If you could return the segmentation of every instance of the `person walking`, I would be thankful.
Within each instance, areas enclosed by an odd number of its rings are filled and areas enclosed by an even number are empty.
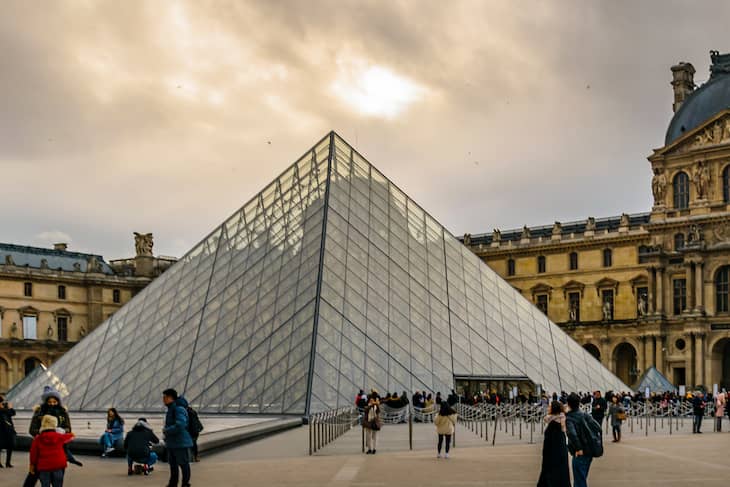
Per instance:
[[[122,441],[124,437],[124,421],[120,416],[115,408],[110,408],[107,412],[107,423],[105,431],[99,439],[99,443],[102,447],[102,457],[105,457],[114,451],[118,443]]]
[[[591,430],[596,430],[600,432],[600,426],[591,416],[580,411],[580,398],[576,393],[571,393],[567,398],[567,402],[569,410],[566,416],[566,428],[568,440],[568,449],[573,457],[572,464],[574,487],[587,487],[587,480],[591,464],[593,459],[596,454],[602,455],[602,445],[600,445],[601,451],[599,452],[594,451],[591,435]],[[601,434],[599,433],[596,441],[601,442]]]
[[[591,415],[596,422],[600,425],[602,425],[606,414],[607,408],[607,402],[605,398],[603,398],[600,391],[594,391],[593,398],[591,410]]]
[[[699,391],[696,391],[693,396],[692,403],[694,417],[693,426],[693,434],[701,434],[701,427],[702,421],[705,411],[706,404],[704,399],[702,395]]]
[[[4,397],[0,396],[0,451],[5,450],[6,452],[5,468],[13,468],[11,461],[16,439],[16,432],[13,421],[13,417],[17,414],[10,403],[6,402]],[[4,467],[0,461],[0,468]]]
[[[377,446],[377,434],[382,425],[380,417],[381,410],[380,405],[379,396],[376,390],[372,389],[364,415],[363,427],[365,430],[366,442],[368,449],[366,454],[375,454]]]
[[[557,401],[553,401],[549,407],[549,413],[545,416],[544,421],[546,425],[544,436],[542,459],[542,467],[537,487],[570,487],[570,476],[568,466],[568,451],[566,443],[566,416],[563,411],[563,405]]]
[[[613,435],[613,442],[620,442],[622,435],[621,429],[622,423],[625,419],[625,409],[618,400],[618,396],[614,394],[611,398],[611,404],[608,411]]]
[[[124,440],[124,448],[127,454],[128,468],[128,475],[134,475],[133,466],[135,462],[141,464],[144,475],[149,475],[154,469],[153,465],[157,462],[157,454],[149,448],[153,444],[159,444],[159,440],[152,430],[152,428],[147,422],[146,418],[139,418],[137,422],[132,429],[126,436]]]
[[[187,411],[188,403],[183,396],[178,396],[177,390],[169,388],[163,391],[163,402],[167,408],[163,430],[163,434],[168,454],[168,461],[170,468],[170,479],[167,487],[177,487],[180,473],[179,469],[182,473],[182,480],[181,487],[190,487],[191,472],[190,465],[190,450],[193,445],[192,439],[188,431],[188,415]]]
[[[38,475],[42,487],[62,487],[67,461],[64,446],[72,440],[74,436],[72,433],[57,433],[58,421],[55,416],[46,415],[42,418],[38,436],[33,439],[30,450],[30,472]]]
[[[725,409],[727,398],[727,394],[724,388],[721,392],[719,392],[715,399],[715,408],[716,428],[717,432],[722,432],[722,420],[725,413]]]
[[[444,440],[445,438],[445,453],[444,458],[449,458],[449,454],[452,435],[454,435],[457,418],[457,413],[446,402],[442,400],[439,411],[434,418],[434,425],[435,425],[438,437],[437,450],[437,458],[441,458],[441,453]]]

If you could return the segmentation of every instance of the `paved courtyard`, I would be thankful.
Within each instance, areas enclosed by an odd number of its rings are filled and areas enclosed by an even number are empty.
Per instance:
[[[359,430],[353,430],[312,457],[308,457],[308,428],[304,427],[218,453],[205,456],[202,462],[193,466],[193,485],[224,486],[375,486],[416,485],[420,487],[437,486],[535,486],[539,471],[542,444],[506,440],[495,447],[487,446],[475,435],[459,425],[457,446],[449,460],[436,460],[433,445],[433,430],[431,425],[414,425],[414,451],[408,451],[407,428],[403,426],[388,426],[384,429],[381,446],[376,456],[359,454]],[[730,466],[727,462],[727,451],[730,444],[730,433],[713,433],[709,427],[704,435],[651,433],[648,437],[639,434],[627,435],[625,442],[618,444],[606,443],[606,456],[595,461],[590,478],[591,487],[628,486],[685,486],[689,484],[708,486],[726,486],[730,477]],[[120,459],[84,458],[85,466],[81,468],[71,466],[67,471],[67,485],[78,487],[164,485],[167,478],[167,464],[160,464],[157,471],[149,477],[127,477],[125,462]],[[27,453],[17,453],[14,470],[0,470],[0,486],[21,485],[27,462]]]

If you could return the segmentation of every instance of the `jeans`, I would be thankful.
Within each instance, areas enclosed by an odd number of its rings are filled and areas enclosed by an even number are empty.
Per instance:
[[[150,451],[149,457],[146,459],[134,459],[128,456],[127,459],[129,468],[131,468],[134,462],[145,464],[149,466],[153,466],[157,462],[158,456],[154,451]]]
[[[590,466],[592,461],[592,457],[584,456],[577,456],[572,458],[572,466],[574,482],[573,487],[587,487],[587,479],[589,471]]]
[[[178,466],[182,472],[182,486],[187,486],[190,482],[191,475],[190,464],[190,448],[168,448],[168,461],[170,468],[170,479],[168,485],[170,487],[177,487],[179,477]]]
[[[696,415],[694,416],[693,429],[693,433],[700,433],[703,416],[701,415]]]
[[[63,485],[64,474],[65,470],[61,469],[62,470],[48,471],[44,471],[39,473],[39,477],[42,487],[62,487]]]
[[[113,448],[115,442],[113,437],[111,433],[107,432],[103,433],[99,440],[99,442],[105,451],[106,450],[110,448]]]
[[[449,453],[451,441],[451,435],[445,435],[439,434],[438,437],[438,441],[437,450],[440,455],[442,447],[444,437],[446,438],[445,449],[445,453]]]

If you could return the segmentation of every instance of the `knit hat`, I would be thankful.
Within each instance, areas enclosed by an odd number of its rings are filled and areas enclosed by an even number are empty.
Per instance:
[[[51,415],[43,415],[42,419],[40,431],[41,432],[49,430],[51,431],[55,431],[58,425],[58,421],[56,417]]]
[[[56,399],[61,405],[61,396],[59,392],[52,387],[47,385],[44,388],[42,396],[42,403],[46,403],[48,399],[52,397]]]

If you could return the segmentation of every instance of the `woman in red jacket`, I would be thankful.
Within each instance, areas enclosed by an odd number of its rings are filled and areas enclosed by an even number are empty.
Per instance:
[[[75,436],[71,433],[56,433],[58,422],[55,416],[45,415],[42,419],[40,433],[33,440],[30,451],[30,467],[31,473],[38,472],[42,487],[62,487],[65,470],[67,463],[64,445],[70,442]]]

